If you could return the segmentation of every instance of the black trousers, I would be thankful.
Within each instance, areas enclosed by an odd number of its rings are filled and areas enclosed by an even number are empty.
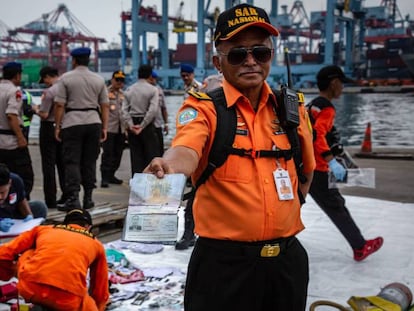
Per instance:
[[[307,290],[309,278],[308,256],[304,248],[294,236],[280,241],[268,241],[249,243],[199,238],[196,243],[189,263],[185,290],[184,307],[185,311],[269,311],[304,311],[306,307]],[[260,257],[263,244],[280,242],[280,254],[275,257]]]
[[[131,163],[131,169],[132,177],[136,173],[141,173],[154,157],[161,156],[160,151],[160,146],[157,135],[155,127],[153,124],[149,124],[149,125],[145,127],[139,135],[136,135],[131,132],[128,133],[128,140],[130,149]],[[137,123],[141,121],[137,121]]]
[[[27,147],[10,150],[4,149],[0,149],[0,163],[3,163],[7,165],[10,171],[20,176],[24,182],[24,186],[27,200],[30,200],[30,194],[32,190],[34,181],[34,176],[31,159],[28,147]]]
[[[337,188],[328,189],[328,172],[315,171],[309,193],[315,201],[331,220],[348,242],[352,249],[359,249],[363,247],[366,242],[359,229],[345,205],[345,200],[342,196]]]
[[[160,155],[162,156],[164,152],[164,139],[163,128],[161,127],[156,127],[156,131],[160,146]]]
[[[100,168],[102,177],[102,180],[107,180],[112,177],[114,177],[115,172],[117,171],[120,166],[121,161],[124,147],[125,143],[125,135],[121,133],[108,133],[107,140],[102,143],[102,147],[103,151],[101,158],[101,164]]]
[[[64,169],[65,167],[65,194],[69,195],[80,191],[80,186],[82,183],[84,190],[91,190],[96,187],[96,163],[100,150],[101,124],[89,124],[87,125],[79,125],[66,128],[61,131],[62,146]]]
[[[39,133],[39,144],[41,157],[43,180],[43,191],[46,205],[50,208],[56,208],[56,202],[57,184],[56,180],[56,170],[57,168],[60,188],[64,194],[64,169],[62,157],[62,144],[55,139],[55,128],[53,122],[45,121],[41,121]]]

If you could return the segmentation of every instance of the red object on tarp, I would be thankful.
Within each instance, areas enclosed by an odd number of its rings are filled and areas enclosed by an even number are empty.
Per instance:
[[[138,269],[137,270],[128,275],[111,274],[109,277],[109,281],[114,284],[120,283],[118,284],[124,284],[133,282],[142,281],[146,278],[145,277],[142,271]]]
[[[11,299],[16,298],[18,298],[17,282],[12,282],[0,286],[0,302],[6,302]]]

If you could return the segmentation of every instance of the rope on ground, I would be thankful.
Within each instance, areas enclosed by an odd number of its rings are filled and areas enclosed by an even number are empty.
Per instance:
[[[315,311],[317,306],[328,306],[333,307],[341,311],[346,311],[353,310],[348,308],[331,301],[324,300],[320,300],[312,303],[310,307],[310,311]]]

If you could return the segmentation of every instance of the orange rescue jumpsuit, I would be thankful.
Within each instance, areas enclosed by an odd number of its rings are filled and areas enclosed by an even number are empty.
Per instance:
[[[106,305],[109,298],[108,281],[108,268],[103,245],[81,226],[77,225],[60,226],[39,226],[21,235],[0,247],[0,260],[12,262],[21,254],[17,264],[18,286],[19,293],[26,301],[56,310],[79,310],[86,311],[105,310]],[[88,268],[89,272],[89,294],[87,284],[87,278]],[[4,275],[2,268],[0,266],[0,275]]]

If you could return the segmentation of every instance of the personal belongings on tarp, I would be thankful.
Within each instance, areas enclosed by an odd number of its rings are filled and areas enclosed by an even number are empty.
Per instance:
[[[136,253],[147,254],[152,254],[161,252],[164,248],[165,247],[161,244],[151,244],[139,243],[135,243],[135,244],[130,246],[129,248],[132,252]]]
[[[127,260],[124,254],[114,249],[106,249],[105,251],[108,264],[110,265],[114,265],[118,264],[126,265]]]
[[[140,269],[131,270],[111,269],[111,272],[109,277],[109,281],[114,284],[123,284],[135,282],[140,281],[144,281],[145,277],[143,273]]]

